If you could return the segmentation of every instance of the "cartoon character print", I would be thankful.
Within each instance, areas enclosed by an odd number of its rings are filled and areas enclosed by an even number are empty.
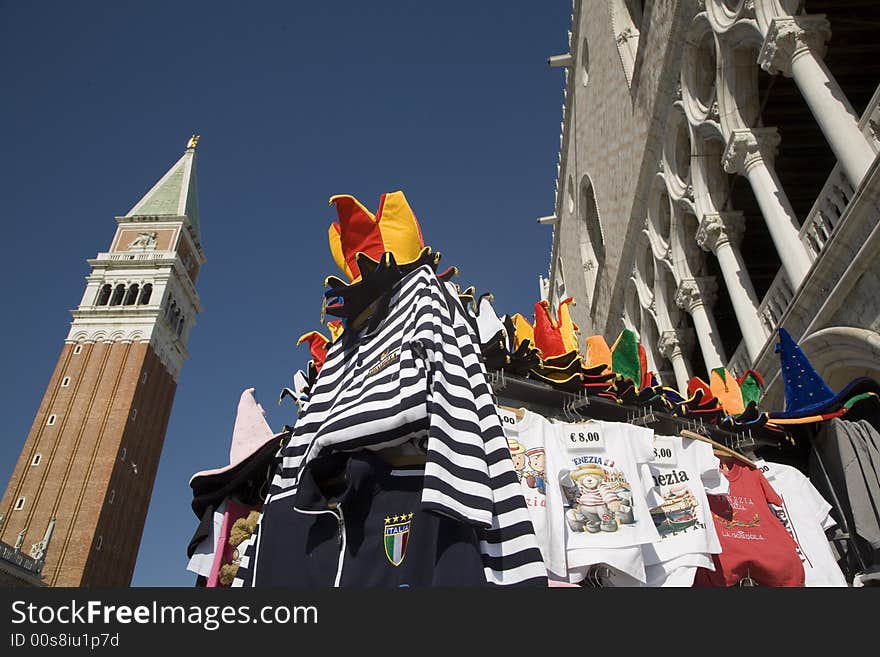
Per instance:
[[[607,469],[601,465],[593,463],[578,466],[573,472],[565,471],[560,475],[560,484],[570,507],[566,512],[566,520],[571,531],[592,533],[617,531],[621,525],[634,524],[631,487],[621,471],[614,469],[611,461]]]
[[[515,439],[509,438],[507,440],[513,463],[516,474],[519,481],[522,481],[525,474],[525,469],[527,460],[525,447]]]
[[[525,477],[527,485],[531,488],[535,488],[540,494],[544,495],[546,490],[545,463],[545,454],[543,448],[538,447],[527,450],[525,454],[530,468]]]

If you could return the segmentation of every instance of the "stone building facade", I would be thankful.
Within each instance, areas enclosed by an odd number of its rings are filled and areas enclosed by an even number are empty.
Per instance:
[[[563,67],[566,75],[555,212],[540,221],[553,225],[550,274],[541,291],[553,303],[569,295],[578,302],[572,312],[584,335],[600,334],[611,340],[625,327],[638,332],[651,365],[665,383],[684,390],[689,378],[723,365],[737,374],[752,366],[766,376],[766,408],[782,408],[783,398],[774,346],[777,326],[787,328],[834,389],[858,375],[880,377],[880,176],[876,154],[880,148],[880,39],[876,38],[880,4],[870,0],[574,0],[569,53],[551,58],[551,64]]]
[[[35,561],[42,583],[49,586],[128,586],[132,577],[178,379],[195,316],[201,310],[195,279],[205,260],[200,237],[195,168],[196,137],[191,139],[183,155],[129,212],[117,218],[117,229],[109,249],[88,261],[91,271],[53,373],[0,505],[0,556],[15,567]]]

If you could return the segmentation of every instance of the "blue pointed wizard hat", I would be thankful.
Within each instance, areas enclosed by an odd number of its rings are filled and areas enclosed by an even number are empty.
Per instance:
[[[841,392],[835,393],[819,375],[799,346],[785,328],[778,328],[779,338],[775,351],[780,354],[781,374],[784,386],[785,410],[769,413],[770,419],[790,419],[808,416],[815,416],[833,411],[855,396],[872,392],[880,395],[880,384],[872,378],[859,377],[847,384]]]

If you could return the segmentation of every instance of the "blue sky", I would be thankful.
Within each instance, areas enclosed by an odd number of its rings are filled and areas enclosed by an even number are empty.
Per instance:
[[[548,68],[546,57],[566,51],[571,8],[570,0],[405,2],[6,2],[0,1],[0,74],[2,78],[0,184],[6,245],[2,265],[6,304],[0,337],[5,348],[0,407],[5,423],[0,449],[0,478],[5,488],[57,358],[89,272],[85,260],[108,248],[116,222],[180,156],[191,133],[199,133],[198,170],[202,239],[208,260],[197,283],[204,309],[193,330],[170,421],[133,581],[135,586],[190,586],[185,547],[196,525],[188,481],[193,472],[226,464],[237,399],[244,388],[254,387],[273,429],[296,420],[293,405],[277,406],[277,395],[309,358],[306,348],[295,348],[296,337],[319,326],[323,277],[336,272],[325,234],[336,213],[326,203],[331,194],[350,193],[374,209],[382,192],[402,189],[418,217],[427,243],[443,254],[443,264],[460,267],[459,284],[495,293],[497,311],[530,314],[538,295],[538,275],[547,273],[551,232],[534,220],[553,211],[563,83],[562,70]]]

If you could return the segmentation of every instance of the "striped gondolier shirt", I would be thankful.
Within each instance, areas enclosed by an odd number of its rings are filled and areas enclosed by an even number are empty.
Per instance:
[[[479,527],[487,582],[495,584],[546,584],[546,573],[490,392],[479,350],[458,300],[439,281],[429,267],[422,267],[403,278],[392,290],[386,305],[376,311],[374,324],[357,333],[347,331],[330,348],[306,410],[297,423],[290,441],[279,453],[279,466],[260,522],[271,522],[273,499],[289,497],[296,490],[301,469],[317,456],[335,451],[376,450],[414,440],[427,448],[421,507]],[[259,527],[254,540],[245,550],[237,584],[247,586],[259,564]]]
[[[605,485],[601,485],[595,489],[582,489],[577,499],[578,504],[585,506],[603,506],[606,504],[619,502],[619,498],[610,490]]]

